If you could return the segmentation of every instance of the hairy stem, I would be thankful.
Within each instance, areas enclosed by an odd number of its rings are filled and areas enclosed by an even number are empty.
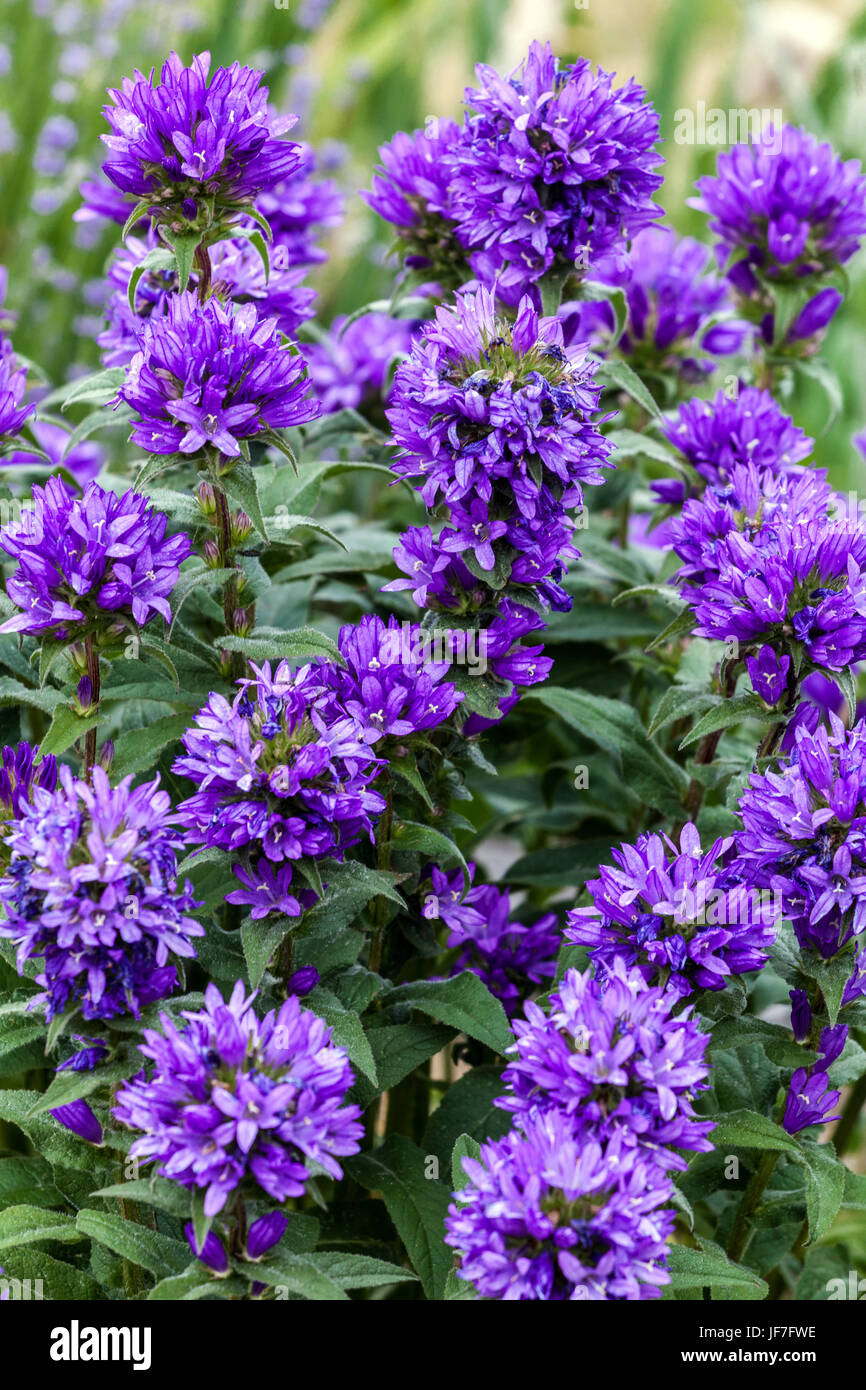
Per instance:
[[[751,1233],[751,1219],[769,1182],[779,1157],[779,1151],[767,1151],[762,1156],[759,1164],[745,1190],[736,1213],[727,1248],[728,1257],[735,1262],[740,1260],[746,1249]]]
[[[87,667],[87,673],[91,686],[91,702],[98,708],[101,693],[99,659],[92,635],[85,637],[85,651]],[[98,726],[94,725],[85,735],[85,756],[84,771],[85,777],[89,778],[96,761],[98,736]]]

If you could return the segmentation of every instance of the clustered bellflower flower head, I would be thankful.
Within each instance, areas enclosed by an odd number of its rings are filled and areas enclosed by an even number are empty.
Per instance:
[[[718,263],[728,266],[727,276],[739,294],[744,311],[752,304],[766,342],[774,339],[772,287],[780,283],[803,285],[805,302],[785,336],[786,345],[817,342],[842,300],[840,290],[826,281],[853,256],[866,232],[866,182],[857,160],[842,161],[828,143],[822,143],[802,129],[786,126],[780,130],[767,128],[750,143],[741,144],[718,156],[717,173],[698,179],[699,198],[688,201],[710,217],[710,228],[718,240]]]
[[[565,1113],[550,1111],[527,1118],[524,1131],[514,1130],[503,1139],[482,1145],[479,1159],[462,1160],[469,1182],[457,1195],[446,1219],[446,1243],[458,1249],[462,1260],[457,1276],[474,1284],[482,1298],[509,1301],[635,1301],[657,1298],[670,1277],[665,1266],[666,1242],[673,1226],[674,1212],[663,1208],[672,1196],[672,1186],[659,1166],[625,1143],[620,1133],[602,1144],[585,1132],[577,1134]]]
[[[225,460],[237,459],[245,450],[247,440],[273,430],[311,421],[320,412],[317,403],[308,396],[304,360],[283,346],[274,320],[259,320],[253,303],[233,310],[212,297],[201,304],[188,292],[171,297],[162,316],[147,322],[119,395],[139,416],[130,438],[149,453],[194,455],[211,448]]]
[[[472,268],[481,283],[493,287],[504,302],[514,305],[545,276],[562,281],[586,271],[595,260],[663,214],[651,201],[663,178],[653,170],[663,161],[653,148],[659,133],[659,118],[636,81],[614,88],[612,76],[583,59],[561,67],[549,44],[533,42],[526,60],[506,78],[482,63],[476,69],[479,86],[466,92],[468,112],[462,137],[444,156],[452,174],[451,193],[459,240],[466,247]]]
[[[839,671],[866,656],[866,532],[846,518],[834,520],[805,516],[802,520],[778,519],[767,533],[752,538],[734,529],[720,540],[715,555],[717,571],[689,595],[697,622],[695,633],[701,637],[739,642],[741,646],[767,644],[795,655],[798,675],[812,670]]]
[[[204,1215],[217,1216],[236,1190],[263,1191],[278,1203],[303,1194],[311,1173],[305,1162],[316,1163],[337,1180],[343,1175],[338,1159],[357,1153],[363,1130],[358,1106],[344,1103],[354,1077],[344,1050],[331,1042],[331,1032],[323,1020],[291,998],[259,1020],[240,981],[226,1002],[214,984],[207,985],[204,1009],[184,1011],[181,1023],[161,1015],[161,1029],[147,1029],[140,1049],[151,1066],[119,1091],[113,1115],[132,1129],[143,1131],[130,1150],[132,1157],[156,1164],[160,1174],[190,1189],[204,1190]]]
[[[493,995],[499,999],[510,1018],[531,991],[555,975],[557,958],[562,939],[555,914],[545,914],[529,926],[510,918],[509,894],[493,885],[474,884],[465,890],[462,871],[450,873],[432,865],[430,880],[425,880],[422,913],[427,920],[441,920],[449,930],[448,948],[460,948],[452,967],[452,976],[468,969],[478,975]],[[470,880],[474,878],[475,866],[471,861],[468,865]]]
[[[822,724],[813,731],[802,725],[796,729],[790,756],[775,769],[753,773],[738,802],[744,828],[736,838],[739,870],[759,887],[772,889],[779,897],[802,948],[817,952],[822,959],[830,959],[852,941],[851,953],[866,926],[866,724],[862,720],[847,730],[835,714],[828,712],[830,727]]]
[[[696,989],[723,990],[730,976],[764,968],[780,910],[761,894],[745,886],[732,861],[732,839],[718,839],[703,853],[697,828],[689,822],[683,828],[678,846],[664,834],[641,835],[634,845],[625,844],[613,852],[614,866],[600,866],[598,879],[586,883],[594,905],[569,912],[565,938],[590,948],[590,955],[603,981],[617,959],[639,968],[647,982],[665,985],[682,996]]]
[[[18,366],[8,341],[0,338],[0,456],[22,446],[19,436],[22,427],[35,410],[35,406],[22,404],[26,386],[26,371]]]
[[[379,149],[380,161],[372,181],[373,188],[360,194],[374,210],[397,230],[398,242],[408,270],[430,273],[447,288],[455,288],[469,277],[465,252],[456,237],[456,215],[452,207],[453,174],[448,158],[463,138],[461,128],[451,120],[431,117],[424,129],[411,133],[397,132],[391,141]]]
[[[372,835],[373,822],[386,803],[370,786],[383,765],[363,739],[361,727],[349,716],[329,718],[316,708],[322,679],[317,669],[306,666],[293,675],[287,662],[281,662],[272,675],[270,665],[250,666],[253,675],[238,682],[239,690],[232,703],[215,692],[182,738],[186,754],[175,761],[173,770],[197,783],[199,790],[179,805],[177,814],[191,841],[236,852],[248,846],[271,863],[342,854],[365,834]]]
[[[671,444],[683,455],[697,475],[690,488],[681,480],[664,480],[650,484],[657,497],[664,502],[679,502],[691,491],[698,492],[706,484],[724,488],[736,464],[751,465],[763,472],[779,474],[793,471],[810,456],[815,443],[781,409],[769,392],[752,387],[740,387],[732,398],[721,389],[711,401],[697,398],[684,403],[665,421],[663,432]]]
[[[445,679],[452,665],[448,654],[437,660],[432,635],[418,624],[402,623],[392,615],[387,622],[377,615],[364,615],[358,623],[343,626],[337,643],[346,666],[328,663],[320,668],[323,692],[316,703],[329,722],[347,717],[356,722],[363,743],[374,745],[387,738],[403,740],[444,723],[463,701],[463,694]]]
[[[705,1085],[709,1069],[705,1054],[710,1035],[701,1032],[688,1007],[676,1017],[670,1015],[680,996],[647,985],[639,969],[628,970],[619,958],[605,975],[603,985],[589,974],[570,969],[551,998],[549,1016],[530,1000],[525,1007],[526,1020],[513,1023],[516,1038],[503,1078],[509,1093],[495,1103],[514,1114],[519,1125],[539,1110],[560,1109],[571,1119],[575,1130],[585,1129],[600,1142],[621,1131],[628,1143],[638,1145],[662,1167],[686,1169],[686,1160],[671,1151],[675,1148],[707,1152],[713,1147],[706,1135],[715,1127],[712,1120],[696,1119],[691,1100]]]
[[[556,320],[540,319],[530,300],[524,297],[513,325],[498,318],[490,291],[459,294],[453,307],[442,307],[396,372],[391,406],[386,413],[402,455],[392,467],[398,475],[414,479],[427,506],[447,505],[450,523],[438,540],[443,550],[456,553],[482,573],[492,571],[499,557],[516,553],[547,559],[548,573],[556,568],[558,552],[569,547],[571,530],[565,511],[583,504],[582,485],[602,483],[610,447],[597,428],[599,388],[593,381],[593,367],[583,354],[563,352],[561,326]]]
[[[690,237],[679,238],[667,227],[649,226],[637,233],[627,253],[617,251],[596,261],[592,268],[593,281],[624,290],[628,316],[618,343],[610,344],[616,329],[616,316],[609,300],[565,302],[557,314],[563,322],[566,343],[592,341],[598,352],[612,351],[628,360],[637,370],[674,371],[685,381],[697,381],[714,371],[715,359],[739,352],[746,333],[746,325],[723,313],[731,309],[729,290],[724,281],[707,267],[710,250]]]
[[[192,958],[196,953],[191,941],[205,931],[187,912],[194,905],[191,886],[177,887],[175,858],[184,838],[171,823],[169,795],[158,788],[158,779],[133,789],[131,775],[113,789],[102,767],[92,769],[92,784],[73,777],[70,768],[62,767],[57,788],[32,787],[30,802],[19,807],[18,818],[5,828],[12,861],[0,882],[0,898],[9,920],[0,925],[0,933],[16,944],[19,969],[31,958],[42,957],[45,964],[36,981],[43,987],[48,1019],[79,1004],[85,1019],[110,1019],[129,1012],[137,1016],[143,1007],[169,994],[177,982],[172,957]]]
[[[120,496],[91,481],[80,495],[61,479],[53,476],[44,486],[33,487],[34,504],[0,531],[0,547],[18,563],[7,583],[7,594],[21,611],[5,621],[0,630],[69,640],[91,631],[128,627],[130,622],[142,628],[156,613],[171,621],[168,598],[192,546],[184,533],[166,538],[166,517],[151,509],[146,496],[129,491]]]
[[[702,597],[700,586],[718,577],[722,566],[730,562],[730,548],[723,543],[729,538],[740,537],[759,550],[770,555],[776,554],[780,537],[792,523],[810,520],[825,524],[836,509],[837,498],[827,481],[825,469],[798,469],[777,473],[759,469],[755,464],[733,464],[726,482],[709,483],[700,497],[687,498],[680,513],[664,523],[664,536],[682,562],[675,575],[675,581],[693,602]]]
[[[110,153],[102,169],[118,189],[148,204],[150,214],[164,221],[179,217],[189,223],[197,220],[203,207],[233,210],[251,205],[258,195],[296,172],[299,162],[298,146],[281,138],[296,122],[295,116],[275,117],[267,107],[268,89],[261,84],[262,73],[236,63],[210,73],[210,53],[198,54],[187,68],[174,52],[163,65],[160,84],[139,72],[108,93],[112,101],[102,109],[112,134],[101,136]]]
[[[50,792],[56,788],[58,772],[56,758],[50,754],[40,758],[38,745],[32,746],[25,740],[14,746],[4,746],[0,774],[0,811],[4,822],[17,819],[21,814],[24,806],[28,805],[33,787],[42,787]]]

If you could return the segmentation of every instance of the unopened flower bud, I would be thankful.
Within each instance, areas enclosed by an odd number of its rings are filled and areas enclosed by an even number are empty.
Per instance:
[[[246,635],[250,632],[252,624],[250,611],[242,608],[235,608],[232,615],[232,629],[235,634],[240,635]]]
[[[218,568],[220,560],[219,551],[217,544],[214,540],[210,539],[205,541],[203,548],[203,557],[206,565],[210,568]]]
[[[233,545],[239,544],[246,540],[253,530],[253,525],[247,514],[242,510],[238,510],[231,515],[231,540]]]
[[[206,517],[211,518],[216,516],[217,508],[215,492],[213,486],[209,481],[205,479],[200,484],[196,493],[196,497],[201,511]]]

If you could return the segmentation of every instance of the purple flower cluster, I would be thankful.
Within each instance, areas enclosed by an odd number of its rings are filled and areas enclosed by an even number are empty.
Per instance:
[[[491,885],[473,885],[465,892],[461,870],[450,874],[432,865],[430,882],[426,883],[422,913],[429,920],[442,920],[449,930],[447,946],[460,948],[451,971],[455,974],[467,969],[478,975],[493,995],[499,999],[509,1016],[513,1015],[531,990],[554,976],[561,935],[554,914],[545,914],[529,927],[510,918],[509,894]],[[474,865],[469,863],[470,877],[474,876]]]
[[[674,1018],[670,1012],[680,999],[676,993],[648,987],[639,969],[628,970],[620,957],[600,981],[570,969],[550,999],[549,1015],[531,1001],[525,1005],[526,1020],[514,1022],[516,1041],[503,1077],[509,1093],[496,1104],[514,1114],[521,1125],[533,1114],[556,1108],[569,1116],[575,1130],[587,1129],[597,1141],[605,1141],[618,1132],[664,1168],[686,1169],[686,1160],[670,1151],[675,1148],[703,1152],[713,1148],[706,1135],[714,1128],[712,1120],[696,1119],[691,1100],[705,1085],[709,1067],[704,1055],[710,1036],[701,1032],[688,1007]]]
[[[144,626],[156,612],[170,621],[169,595],[178,577],[179,567],[192,551],[185,533],[166,539],[166,517],[153,511],[145,496],[130,491],[119,496],[90,481],[79,497],[61,478],[53,477],[33,490],[34,504],[0,532],[0,547],[18,563],[7,583],[7,593],[21,612],[4,622],[0,632],[21,632],[67,639],[114,624]]]
[[[769,644],[777,650],[802,654],[809,670],[840,671],[866,655],[866,531],[848,519],[832,520],[808,517],[777,520],[769,531],[754,538],[734,529],[720,540],[715,555],[717,574],[711,575],[690,596],[697,622],[695,631],[698,636],[744,644]]]
[[[533,42],[524,63],[506,78],[482,63],[475,69],[480,86],[465,93],[469,111],[461,137],[445,157],[452,171],[451,195],[461,242],[470,253],[470,264],[481,282],[493,286],[505,301],[514,304],[544,276],[564,277],[585,270],[599,257],[662,215],[651,199],[663,180],[654,170],[663,161],[653,148],[659,134],[659,119],[635,80],[615,89],[611,74],[594,70],[586,58],[562,67],[548,44]]]
[[[829,1113],[840,1101],[841,1091],[831,1089],[827,1070],[843,1051],[848,1034],[847,1025],[823,1028],[820,1036],[818,1060],[809,1068],[798,1068],[793,1074],[788,1091],[782,1125],[787,1132],[793,1134],[817,1124],[823,1125],[832,1119],[840,1119],[839,1115],[833,1116]]]
[[[610,448],[597,428],[598,388],[592,380],[593,367],[585,357],[563,352],[561,327],[556,320],[540,320],[529,299],[524,299],[513,325],[497,318],[490,292],[459,294],[453,308],[438,308],[435,319],[396,373],[392,403],[387,413],[401,456],[393,466],[398,475],[422,480],[418,487],[428,508],[442,502],[448,508],[449,524],[438,542],[444,550],[460,554],[483,572],[491,572],[499,559],[546,555],[552,570],[571,537],[566,510],[583,504],[582,485],[601,483]]]
[[[410,134],[397,132],[390,143],[379,149],[381,164],[374,175],[372,191],[361,194],[380,217],[396,227],[408,269],[428,271],[448,287],[453,287],[465,280],[468,272],[464,252],[455,235],[456,218],[451,199],[452,170],[446,158],[460,143],[461,129],[454,121],[432,118],[424,129]]]
[[[737,253],[745,256],[744,272],[753,267],[774,278],[791,278],[825,271],[852,258],[866,232],[866,182],[857,160],[842,161],[828,143],[821,143],[805,130],[787,126],[783,130],[766,129],[749,144],[741,144],[718,156],[716,174],[702,177],[697,184],[700,196],[690,203],[710,216],[710,228],[720,243],[720,263]]]
[[[780,408],[769,392],[742,386],[732,398],[721,389],[712,400],[694,399],[683,404],[665,424],[664,433],[672,445],[683,454],[698,476],[693,489],[698,490],[703,482],[719,487],[727,483],[735,465],[752,465],[763,473],[779,474],[791,471],[811,455],[813,442]],[[679,501],[687,491],[680,482],[656,484],[655,489],[663,501]]]
[[[451,668],[450,656],[435,660],[434,635],[416,624],[402,623],[392,616],[386,624],[378,615],[364,615],[359,623],[342,627],[338,644],[345,666],[330,663],[320,668],[323,691],[315,703],[329,723],[346,718],[353,720],[363,743],[373,745],[386,738],[403,740],[444,723],[462,702],[463,694],[444,678]]]
[[[215,692],[183,737],[185,755],[176,760],[173,770],[197,783],[199,790],[180,804],[177,813],[191,841],[236,852],[248,846],[271,863],[341,854],[365,833],[372,834],[373,822],[386,803],[370,786],[382,765],[363,738],[361,728],[349,717],[328,718],[315,705],[321,690],[320,672],[307,666],[294,675],[285,661],[272,674],[268,662],[259,668],[251,664],[252,676],[238,682],[239,690],[232,703]]]
[[[672,1186],[660,1168],[617,1135],[602,1144],[586,1131],[576,1133],[565,1113],[553,1110],[527,1118],[524,1130],[514,1130],[502,1140],[481,1145],[480,1158],[462,1160],[470,1182],[458,1193],[446,1219],[446,1242],[461,1252],[460,1278],[472,1281],[483,1298],[511,1301],[632,1301],[656,1298],[669,1277],[665,1268],[666,1241],[673,1227],[674,1213],[663,1206],[672,1197]]]
[[[183,1012],[183,1023],[161,1015],[161,1029],[146,1029],[140,1050],[152,1065],[147,1074],[129,1081],[117,1095],[115,1118],[143,1134],[130,1149],[131,1157],[157,1164],[160,1173],[190,1189],[204,1190],[204,1215],[217,1216],[238,1188],[261,1189],[278,1203],[303,1194],[311,1174],[306,1162],[317,1164],[337,1180],[343,1175],[338,1159],[356,1153],[363,1131],[358,1106],[343,1103],[354,1078],[345,1051],[332,1043],[328,1026],[294,997],[259,1020],[241,982],[237,982],[227,1003],[213,983],[206,988],[204,1010]]]
[[[565,937],[588,948],[603,981],[618,958],[630,967],[637,965],[647,982],[657,982],[684,996],[696,989],[723,990],[730,976],[760,969],[766,964],[776,921],[782,915],[776,904],[745,884],[733,861],[732,840],[720,838],[704,853],[696,827],[688,822],[682,830],[679,846],[661,834],[641,835],[634,845],[624,844],[612,853],[615,866],[600,866],[598,879],[587,882],[594,906],[570,911]]]
[[[47,1018],[79,1005],[85,1018],[109,1019],[128,1012],[137,1015],[144,1006],[171,993],[177,978],[172,956],[189,958],[196,955],[190,939],[204,935],[203,927],[187,914],[193,903],[191,885],[179,890],[176,879],[176,854],[184,839],[171,823],[169,795],[154,782],[133,789],[131,776],[112,789],[101,766],[92,770],[92,784],[74,778],[69,768],[62,767],[57,788],[32,786],[29,802],[19,803],[17,817],[5,830],[11,861],[0,883],[0,898],[9,920],[0,925],[0,933],[16,943],[20,970],[29,958],[44,957],[44,967],[36,981],[44,988]]]
[[[614,349],[638,370],[674,371],[686,381],[697,381],[714,370],[714,358],[732,355],[741,349],[747,326],[731,317],[728,286],[707,267],[710,250],[689,237],[677,238],[669,227],[650,226],[637,233],[627,253],[617,252],[598,259],[591,268],[594,282],[624,290],[627,310],[626,324]],[[616,317],[610,300],[574,301],[560,306],[566,344],[590,341],[599,352],[608,352],[616,327]]]
[[[22,426],[34,411],[35,406],[22,404],[26,386],[26,372],[18,366],[10,346],[3,338],[0,342],[0,455],[7,453],[12,449],[21,445],[17,437]]]
[[[759,550],[774,554],[780,539],[792,523],[811,520],[824,524],[835,507],[836,498],[826,478],[826,470],[794,469],[777,473],[759,469],[756,465],[735,463],[731,468],[726,480],[708,484],[700,498],[687,498],[680,513],[664,523],[665,537],[682,562],[675,579],[690,599],[695,602],[702,596],[701,587],[710,580],[718,580],[721,567],[729,562],[730,548],[725,543],[729,538],[741,538]],[[732,544],[738,548],[739,541],[732,539]]]
[[[281,138],[295,123],[295,116],[274,117],[267,108],[268,89],[261,85],[262,73],[235,63],[210,74],[210,54],[200,54],[185,68],[174,52],[163,65],[160,85],[138,71],[119,88],[108,91],[112,101],[102,111],[113,133],[101,136],[110,153],[103,167],[106,175],[118,189],[150,204],[152,212],[162,217],[181,214],[192,223],[213,200],[222,208],[242,207],[295,172],[299,163],[299,147]]]
[[[738,803],[744,827],[736,839],[740,873],[760,887],[770,889],[779,897],[784,915],[791,918],[799,945],[829,960],[866,928],[866,724],[862,719],[849,731],[831,711],[829,729],[823,724],[812,731],[801,724],[796,730],[790,756],[775,769],[753,774]]]
[[[289,267],[307,266],[320,263],[328,258],[315,239],[321,230],[338,226],[344,217],[344,200],[334,181],[317,175],[317,155],[309,145],[295,146],[298,162],[291,175],[262,192],[256,203],[257,210],[267,219],[271,229],[274,247],[286,249]]]
[[[234,311],[212,297],[202,305],[188,292],[171,296],[162,315],[146,324],[119,395],[139,416],[130,439],[151,454],[194,454],[210,448],[225,458],[239,458],[246,446],[245,441],[263,432],[308,422],[319,414],[318,404],[308,396],[304,359],[284,347],[274,320],[259,321],[254,304],[247,304]]]
[[[774,341],[774,313],[765,287],[781,282],[815,289],[785,334],[785,344],[796,344],[822,333],[843,299],[839,289],[821,281],[853,256],[866,232],[866,182],[857,160],[842,161],[830,146],[801,129],[786,125],[782,130],[768,129],[751,141],[718,156],[716,175],[698,180],[699,197],[690,203],[710,216],[710,228],[718,239],[718,262],[729,267],[726,274],[746,305],[753,303],[765,341]]]
[[[0,774],[0,804],[5,822],[18,819],[29,802],[33,788],[40,787],[50,792],[56,788],[58,772],[56,758],[50,754],[40,759],[38,746],[32,746],[26,742],[21,742],[14,746],[4,746]]]

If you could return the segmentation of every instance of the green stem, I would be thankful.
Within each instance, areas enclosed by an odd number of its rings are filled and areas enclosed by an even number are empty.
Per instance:
[[[377,864],[379,869],[386,871],[390,868],[390,845],[393,817],[393,788],[390,777],[386,771],[384,792],[386,800],[386,807],[379,825],[377,836],[378,847]],[[375,912],[375,923],[369,952],[368,967],[373,972],[379,972],[382,960],[388,901],[383,895],[376,899]]]
[[[727,1248],[728,1257],[736,1263],[740,1260],[746,1249],[751,1233],[751,1219],[769,1182],[779,1157],[779,1150],[765,1152],[761,1157],[760,1162],[742,1196],[734,1221]]]
[[[87,666],[87,673],[91,686],[91,702],[98,708],[101,693],[99,659],[94,643],[92,635],[85,637],[85,651]],[[96,761],[98,740],[98,725],[88,730],[85,737],[85,760],[84,771],[85,777],[89,778]]]

